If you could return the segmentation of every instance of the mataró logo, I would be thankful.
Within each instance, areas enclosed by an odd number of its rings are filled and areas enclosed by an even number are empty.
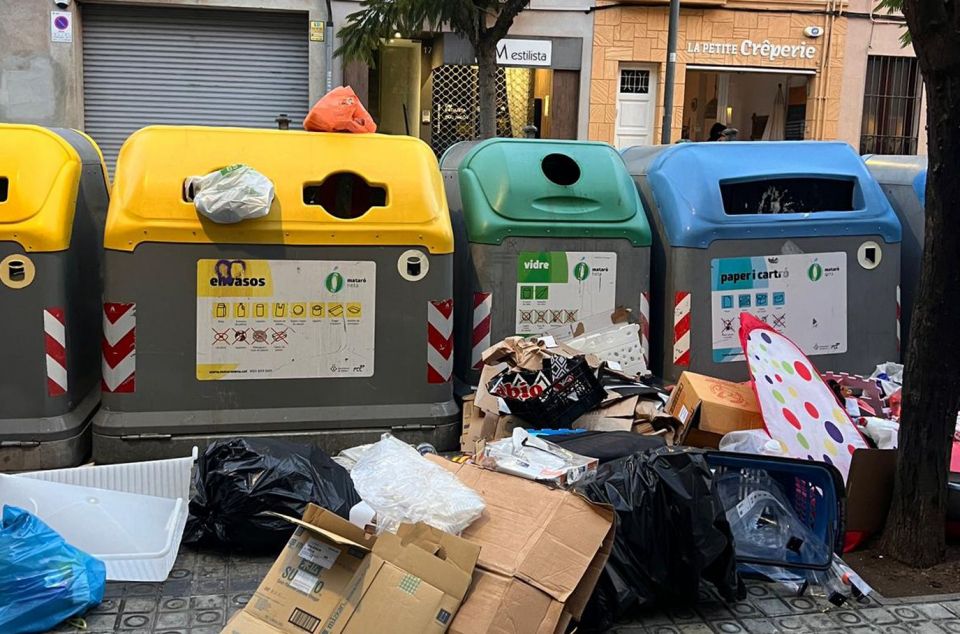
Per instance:
[[[818,263],[813,263],[808,269],[807,273],[810,280],[814,282],[818,281],[822,278],[823,274],[823,270],[822,266]]]
[[[331,293],[336,293],[343,289],[344,283],[344,277],[338,272],[332,272],[326,277],[325,284],[326,289]]]
[[[578,280],[581,281],[585,280],[590,274],[591,271],[590,266],[583,262],[579,262],[581,263],[576,264],[573,270],[574,277]]]

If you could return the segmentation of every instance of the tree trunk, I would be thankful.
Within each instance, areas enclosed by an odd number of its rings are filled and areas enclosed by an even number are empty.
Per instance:
[[[913,316],[906,363],[898,462],[892,504],[881,547],[896,559],[921,569],[942,562],[945,556],[945,522],[951,442],[960,405],[960,309],[960,216],[954,208],[960,197],[960,81],[960,40],[949,3],[929,0],[908,0],[904,8],[926,86],[929,166],[926,189],[925,245],[919,291]]]
[[[479,136],[482,139],[497,137],[497,85],[496,40],[481,40],[476,48],[478,71],[479,125]]]

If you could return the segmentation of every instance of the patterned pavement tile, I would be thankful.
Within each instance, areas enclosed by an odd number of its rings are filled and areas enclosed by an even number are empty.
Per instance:
[[[811,632],[818,634],[848,633],[915,634],[960,634],[960,595],[890,600],[878,597],[837,608],[814,596],[795,597],[777,585],[748,581],[746,599],[736,604],[725,604],[710,586],[700,589],[697,606],[666,610],[648,610],[612,629],[615,634],[783,634]],[[103,603],[84,616],[85,630],[65,623],[50,634],[218,634],[230,617],[245,606],[273,561],[272,557],[249,557],[212,553],[200,553],[183,549],[168,579],[162,583],[108,583]]]

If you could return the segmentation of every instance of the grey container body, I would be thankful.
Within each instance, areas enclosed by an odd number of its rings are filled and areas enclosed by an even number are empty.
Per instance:
[[[69,248],[59,252],[27,252],[17,243],[0,240],[0,260],[12,255],[22,255],[33,263],[36,272],[33,283],[17,291],[0,284],[0,323],[7,342],[0,367],[0,471],[17,471],[69,467],[84,462],[90,450],[90,419],[100,400],[101,264],[103,227],[108,203],[108,194],[100,158],[96,148],[83,136],[71,130],[53,129],[77,150],[82,164]],[[67,384],[64,394],[51,396],[49,392],[44,319],[44,310],[56,309],[63,310]]]
[[[651,265],[651,332],[650,339],[652,372],[668,381],[676,381],[684,370],[734,381],[744,381],[749,379],[745,361],[715,362],[713,356],[713,342],[711,266],[714,259],[840,252],[846,252],[847,288],[847,351],[841,354],[809,355],[819,370],[870,374],[877,364],[898,358],[898,342],[896,334],[897,294],[900,272],[900,243],[888,243],[880,236],[859,236],[768,239],[716,240],[704,249],[671,246],[665,236],[663,225],[657,213],[649,212],[649,218],[655,236]],[[674,345],[675,301],[677,293],[690,293],[690,365],[674,364]],[[880,264],[873,270],[863,269],[858,263],[857,251],[863,243],[873,240],[883,248]],[[649,209],[653,209],[653,196],[644,179],[638,177],[638,186]]]
[[[516,323],[518,272],[518,253],[523,252],[545,252],[550,251],[615,253],[617,257],[615,298],[616,306],[630,309],[636,318],[640,319],[642,295],[648,291],[650,275],[649,247],[635,247],[627,240],[606,239],[542,238],[507,238],[501,245],[470,244],[456,247],[468,254],[466,265],[455,273],[455,372],[461,380],[472,385],[477,385],[480,372],[473,368],[473,309],[474,293],[490,293],[491,307],[490,342],[495,343],[516,333]],[[580,314],[580,318],[591,316]]]
[[[903,227],[901,257],[901,341],[908,341],[914,306],[919,288],[924,244],[925,222],[925,209],[917,189],[917,179],[925,176],[928,162],[926,156],[876,156],[866,158],[867,166],[883,190]]]
[[[230,437],[266,435],[313,443],[331,453],[376,439],[389,430],[405,440],[430,442],[440,450],[455,447],[459,434],[459,415],[449,383],[427,383],[428,302],[452,298],[452,255],[429,255],[429,271],[422,280],[410,283],[400,276],[397,263],[407,246],[336,246],[200,245],[144,243],[131,253],[107,250],[105,302],[136,303],[136,353],[135,390],[130,393],[103,393],[103,405],[94,420],[93,454],[99,463],[180,456],[191,447]],[[374,375],[368,377],[200,381],[196,378],[197,261],[203,259],[370,261],[376,263]]]
[[[636,319],[640,319],[643,294],[649,292],[650,276],[650,247],[635,247],[629,240],[585,238],[507,238],[499,245],[471,244],[467,232],[459,181],[459,165],[477,142],[461,142],[451,147],[443,157],[441,170],[455,240],[454,269],[454,331],[455,335],[454,370],[459,390],[470,394],[479,381],[480,371],[474,368],[473,338],[474,320],[474,295],[479,292],[491,293],[490,343],[494,344],[506,337],[516,334],[515,313],[517,306],[517,261],[520,251],[612,252],[617,254],[616,289],[616,304],[631,310]],[[649,350],[644,350],[646,356],[649,361]]]

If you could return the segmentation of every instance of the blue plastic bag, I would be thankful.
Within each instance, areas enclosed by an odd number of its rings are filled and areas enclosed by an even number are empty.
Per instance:
[[[4,506],[0,528],[0,631],[4,634],[25,634],[46,632],[69,618],[81,614],[102,601],[106,579],[105,564],[66,543],[61,536],[36,517],[24,510],[10,506]]]

